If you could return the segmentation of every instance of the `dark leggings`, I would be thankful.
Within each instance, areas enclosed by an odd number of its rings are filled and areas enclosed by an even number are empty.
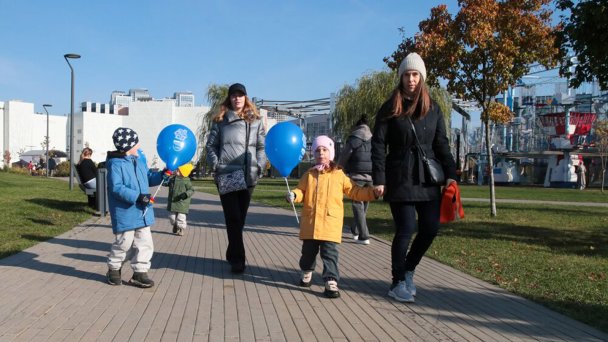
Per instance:
[[[414,202],[390,202],[390,206],[395,226],[395,233],[391,250],[393,284],[404,280],[406,271],[413,271],[419,263],[421,259],[431,245],[439,229],[440,213],[440,200]],[[415,231],[418,226],[418,232],[408,253],[408,247],[412,236]],[[416,214],[418,214],[418,225],[416,223]]]
[[[226,252],[226,258],[229,263],[234,264],[245,264],[245,249],[243,241],[243,231],[250,202],[254,187],[247,188],[249,189],[229,193],[224,195],[220,195],[221,202],[227,230],[228,242],[228,246]]]

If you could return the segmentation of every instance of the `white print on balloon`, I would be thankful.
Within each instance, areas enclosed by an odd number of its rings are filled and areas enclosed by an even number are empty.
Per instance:
[[[184,141],[186,140],[187,136],[187,130],[183,129],[179,129],[174,132],[175,136],[175,138],[173,141],[173,150],[177,152],[181,151],[184,147],[185,145]]]

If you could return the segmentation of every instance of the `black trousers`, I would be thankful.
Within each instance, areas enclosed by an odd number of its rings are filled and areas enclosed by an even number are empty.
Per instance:
[[[439,230],[440,216],[440,199],[431,201],[413,202],[391,202],[390,206],[396,230],[392,244],[391,251],[393,284],[404,280],[406,271],[414,271],[425,253],[431,245]],[[418,232],[408,252],[408,247],[412,236],[418,227]],[[416,216],[418,217],[417,223]]]
[[[229,193],[224,195],[220,195],[221,202],[227,230],[228,242],[228,246],[226,252],[226,260],[232,265],[240,265],[244,264],[246,259],[243,238],[243,231],[250,202],[254,187],[247,188],[249,189]]]

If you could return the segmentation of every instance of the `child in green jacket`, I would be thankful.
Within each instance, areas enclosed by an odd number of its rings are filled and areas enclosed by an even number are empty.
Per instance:
[[[188,163],[178,167],[175,176],[171,177],[168,184],[169,190],[167,209],[170,212],[169,217],[170,221],[173,226],[173,233],[183,237],[188,222],[186,220],[190,205],[191,199],[194,192],[189,176],[193,168],[192,164]]]

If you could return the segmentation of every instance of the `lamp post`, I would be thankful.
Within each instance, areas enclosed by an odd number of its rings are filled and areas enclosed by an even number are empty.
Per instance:
[[[43,107],[46,113],[47,122],[46,129],[46,177],[49,177],[49,114],[47,108],[48,107],[52,107],[52,105],[50,104],[43,104]]]
[[[82,56],[72,53],[63,55],[71,71],[71,99],[70,122],[70,129],[69,140],[70,156],[69,160],[70,164],[70,168],[69,189],[73,190],[74,169],[73,165],[74,157],[74,71],[68,59],[78,59]]]

